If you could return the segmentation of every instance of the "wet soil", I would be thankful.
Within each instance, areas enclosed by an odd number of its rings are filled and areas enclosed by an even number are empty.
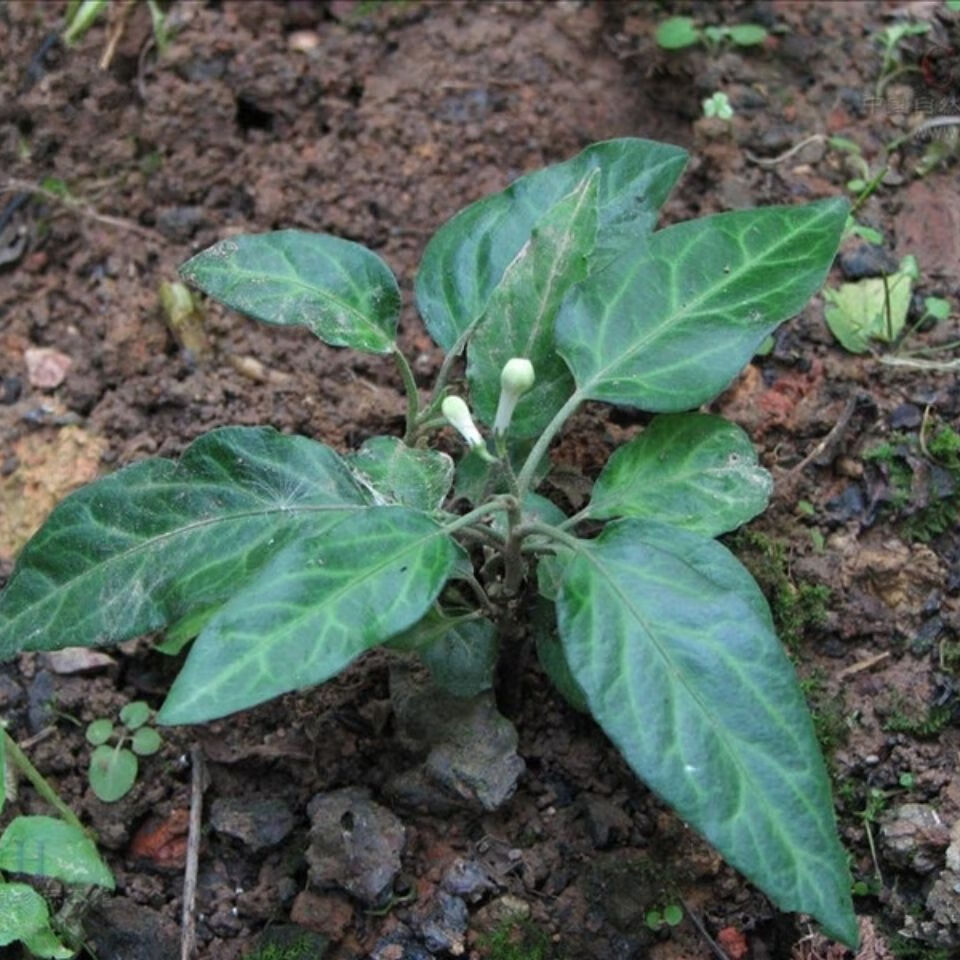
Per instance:
[[[884,144],[927,119],[957,111],[958,20],[939,5],[910,5],[932,34],[906,43],[903,64],[915,66],[877,92],[882,56],[874,36],[903,12],[881,3],[686,4],[703,23],[762,22],[772,33],[761,49],[659,51],[652,31],[669,10],[641,3],[530,3],[170,2],[173,41],[158,56],[145,6],[137,6],[121,26],[119,4],[72,49],[58,41],[63,4],[8,1],[0,11],[0,484],[0,585],[19,547],[61,495],[95,476],[147,455],[176,455],[199,434],[222,424],[267,424],[320,439],[341,451],[402,426],[403,389],[389,360],[324,347],[302,331],[269,329],[209,304],[202,349],[186,350],[165,322],[157,292],[189,255],[229,234],[291,227],[330,232],[374,248],[397,273],[408,304],[417,261],[430,234],[460,207],[596,140],[634,134],[690,148],[688,171],[662,213],[664,223],[729,209],[837,195],[856,172],[826,136],[852,138],[875,167]],[[329,938],[328,957],[495,956],[483,931],[520,912],[531,958],[852,957],[770,905],[639,784],[593,724],[563,705],[531,665],[517,722],[526,770],[514,799],[494,814],[396,809],[406,830],[398,902],[379,912],[342,893],[307,889],[307,804],[317,792],[364,786],[383,803],[383,787],[408,761],[391,725],[387,656],[375,653],[323,688],[200,728],[174,728],[121,803],[102,804],[87,787],[84,725],[138,697],[159,705],[173,667],[141,640],[80,671],[37,654],[0,667],[0,712],[35,763],[99,835],[118,884],[89,929],[102,957],[177,956],[192,751],[206,758],[206,806],[230,800],[205,827],[197,899],[199,956],[219,960],[246,955],[266,928],[295,923]],[[850,850],[865,943],[858,957],[947,957],[960,943],[960,897],[951,886],[944,853],[960,814],[958,703],[960,542],[954,521],[937,530],[905,523],[931,501],[929,440],[943,427],[960,428],[960,391],[952,371],[891,365],[844,352],[826,328],[819,297],[777,333],[771,354],[759,358],[713,407],[747,428],[777,480],[772,509],[729,543],[759,575],[804,682],[831,765],[842,835]],[[960,290],[960,195],[955,164],[915,177],[926,143],[917,138],[895,154],[888,178],[857,212],[894,258],[913,253],[920,264],[919,295],[949,298],[954,319],[915,334],[915,347],[955,341]],[[574,506],[584,483],[644,418],[588,407],[553,453],[562,475],[552,494]],[[399,339],[425,385],[442,358],[408,305]],[[445,898],[451,869],[465,862],[481,872],[463,921]],[[891,463],[870,454],[889,440],[907,450],[907,501],[894,499]],[[731,124],[702,118],[701,99],[723,89],[736,111]],[[685,910],[678,927],[650,930],[645,915],[673,903]],[[932,810],[942,830],[913,831],[908,803]],[[848,276],[865,255],[854,238],[846,246]],[[24,788],[15,809],[35,813],[43,805]],[[460,924],[446,944],[423,931]],[[99,63],[112,35],[117,44],[106,70]]]

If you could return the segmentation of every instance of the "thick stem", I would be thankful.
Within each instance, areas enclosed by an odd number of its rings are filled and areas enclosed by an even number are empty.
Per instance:
[[[20,770],[37,791],[49,804],[55,808],[64,820],[85,833],[85,829],[79,819],[57,794],[5,730],[0,730],[0,735],[3,739],[7,755]]]
[[[518,501],[515,507],[508,510],[508,533],[506,547],[504,553],[505,574],[504,585],[506,596],[511,597],[516,595],[522,580],[524,566],[522,558],[522,546],[524,536],[520,528],[522,521],[522,510]]]
[[[393,354],[399,370],[407,397],[406,423],[404,441],[411,444],[414,440],[420,408],[419,394],[413,372],[404,354],[395,346],[393,350]]]
[[[582,399],[580,392],[576,391],[564,404],[541,434],[523,466],[517,480],[518,496],[522,500],[529,488],[537,466],[547,451],[550,444],[565,422],[573,413],[579,405]]]

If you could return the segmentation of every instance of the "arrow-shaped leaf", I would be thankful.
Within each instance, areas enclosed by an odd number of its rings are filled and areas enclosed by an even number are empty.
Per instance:
[[[780,323],[798,311],[823,282],[837,248],[850,206],[844,199],[833,199],[800,206],[772,207],[722,214],[677,224],[654,233],[589,277],[571,293],[557,317],[557,346],[573,372],[580,397],[665,412],[693,409],[720,393],[751,358],[762,341]]]
[[[658,211],[685,164],[687,154],[679,148],[646,140],[626,138],[593,144],[571,160],[525,175],[501,193],[482,199],[461,211],[441,228],[428,243],[416,280],[415,290],[418,307],[431,336],[446,350],[450,350],[464,331],[481,316],[507,268],[528,241],[532,230],[541,217],[596,169],[599,173],[598,194],[599,238],[604,257],[621,248],[631,237],[652,229]]]
[[[199,635],[156,720],[168,724],[202,722],[253,706],[280,694],[318,684],[337,674],[360,654],[412,625],[426,613],[454,568],[460,549],[443,528],[424,514],[401,507],[370,507],[318,536],[308,536],[291,543],[264,568],[255,582],[238,594],[214,616]]]
[[[587,260],[594,247],[597,229],[597,197],[598,171],[594,170],[566,197],[549,210],[532,231],[531,237],[511,264],[491,296],[468,348],[468,378],[473,409],[484,422],[493,423],[500,392],[500,375],[505,363],[514,356],[531,359],[537,377],[533,388],[521,398],[514,413],[509,433],[516,438],[538,435],[573,392],[575,384],[565,363],[556,351],[554,328],[557,311],[571,286],[587,277]]]
[[[102,886],[114,890],[114,877],[99,856],[95,843],[79,828],[58,819],[45,816],[19,816],[12,820],[0,838],[0,870],[56,878],[66,883]]]
[[[557,601],[558,626],[567,662],[595,717],[638,775],[733,864],[785,909],[813,914],[831,935],[852,944],[858,941],[846,858],[837,838],[828,778],[795,673],[775,635],[767,605],[750,575],[722,545],[696,534],[648,521],[625,520],[609,525],[598,540],[574,542]]]
[[[226,428],[211,432],[193,443],[178,462],[162,459],[147,460],[121,470],[74,493],[57,506],[39,532],[24,547],[8,585],[0,597],[0,660],[20,651],[116,642],[161,628],[199,609],[216,607],[246,583],[270,557],[296,536],[323,531],[370,502],[337,453],[307,438],[285,436],[270,428]]]
[[[361,245],[334,236],[295,230],[285,230],[262,234],[234,236],[221,241],[187,261],[179,270],[184,278],[224,304],[258,320],[272,324],[305,326],[326,343],[376,353],[392,352],[400,306],[400,294],[393,273],[379,257]]]
[[[747,435],[737,426],[717,416],[695,413],[657,415],[638,437],[619,448],[612,456],[594,485],[588,515],[602,520],[618,516],[647,517],[712,537],[736,528],[758,514],[766,507],[773,486],[770,474],[757,463],[757,455]]]

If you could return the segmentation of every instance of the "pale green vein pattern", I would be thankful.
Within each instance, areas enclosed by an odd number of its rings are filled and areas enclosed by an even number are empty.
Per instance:
[[[656,232],[590,276],[570,293],[557,319],[557,347],[572,369],[580,398],[600,400],[661,412],[693,409],[722,392],[753,355],[761,342],[777,325],[800,310],[822,284],[837,248],[850,205],[841,198],[797,206],[764,208],[724,214],[681,223]]]
[[[50,926],[49,910],[42,896],[29,885],[22,883],[7,883],[0,881],[0,946],[5,946],[19,940],[23,942],[34,956],[67,960],[75,956],[76,952],[60,943]]]
[[[305,326],[328,344],[377,353],[389,353],[393,348],[400,303],[399,289],[391,271],[379,257],[361,245],[334,236],[295,230],[287,230],[231,237],[194,256],[179,269],[182,276],[215,299],[255,319],[272,324]]]
[[[756,451],[744,431],[719,416],[695,413],[657,415],[639,436],[617,449],[594,484],[588,515],[599,520],[618,516],[647,517],[712,537],[740,526],[764,510],[773,488],[771,475],[758,464]]]
[[[513,357],[530,358],[537,376],[533,388],[520,399],[511,422],[510,435],[515,438],[539,435],[575,388],[569,369],[556,351],[554,328],[557,311],[570,288],[586,277],[588,259],[594,249],[597,229],[597,187],[599,175],[595,169],[566,197],[549,210],[532,231],[531,238],[505,272],[501,282],[494,291],[469,343],[467,371],[471,403],[475,414],[486,423],[493,423],[500,393],[500,377],[504,364]]]
[[[265,567],[256,581],[226,604],[202,630],[157,719],[163,724],[196,723],[248,708],[280,694],[318,684],[337,674],[360,654],[411,626],[428,611],[453,569],[461,550],[445,529],[423,514],[404,507],[370,507],[318,536],[308,536],[289,545]]]
[[[40,531],[25,545],[6,589],[0,595],[0,660],[20,651],[117,642],[166,626],[195,611],[217,606],[248,582],[264,563],[294,537],[327,529],[371,502],[340,457],[326,446],[305,438],[285,436],[270,428],[229,428],[214,431],[193,442],[178,462],[157,458],[129,466],[72,494],[56,507]]]
[[[443,452],[409,447],[398,438],[389,436],[378,436],[367,439],[357,452],[347,457],[347,461],[354,470],[361,483],[370,486],[379,502],[391,502],[427,511],[439,509],[450,490],[454,473],[453,459]]]
[[[95,844],[81,829],[56,818],[45,816],[19,816],[10,822],[0,839],[0,870],[10,873],[20,873],[55,878],[65,883],[102,886],[113,891],[115,884],[112,874],[99,855]]]
[[[748,573],[723,546],[702,536],[648,521],[626,520],[610,524],[598,540],[580,542],[566,568],[557,603],[558,626],[567,661],[588,702],[591,712],[639,776],[709,840],[727,860],[772,897],[782,909],[813,914],[830,934],[852,944],[857,938],[846,858],[837,838],[828,778],[795,673],[776,637],[764,598]]]
[[[599,236],[597,258],[605,258],[633,243],[633,238],[652,229],[659,209],[686,163],[686,153],[678,147],[630,137],[596,143],[571,159],[521,177],[502,192],[468,206],[440,228],[428,243],[415,283],[416,302],[430,334],[446,350],[450,350],[460,335],[483,313],[489,299],[510,264],[530,238],[533,227],[547,211],[569,193],[594,169],[599,172],[598,195]]]

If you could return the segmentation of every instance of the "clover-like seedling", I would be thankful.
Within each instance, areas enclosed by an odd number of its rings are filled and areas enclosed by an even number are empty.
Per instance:
[[[724,120],[730,120],[734,117],[734,112],[728,97],[725,93],[718,91],[702,101],[703,113],[705,117],[711,118],[715,117]]]
[[[680,16],[670,18],[660,23],[656,28],[655,37],[657,44],[664,50],[680,50],[702,42],[712,52],[716,52],[720,45],[728,42],[738,46],[747,47],[761,45],[768,35],[765,28],[757,24],[743,24],[700,27],[692,18]]]
[[[93,747],[88,770],[88,780],[96,796],[103,802],[116,802],[128,793],[135,783],[139,770],[138,757],[154,755],[162,747],[162,739],[156,729],[148,725],[154,713],[144,701],[134,701],[127,704],[119,711],[119,726],[108,718],[98,718],[88,725],[85,736]]]
[[[163,724],[202,723],[326,681],[375,646],[418,653],[440,685],[459,698],[496,688],[505,704],[523,693],[522,650],[532,641],[546,676],[573,705],[592,714],[638,776],[782,908],[812,914],[839,940],[857,942],[847,858],[838,840],[828,779],[806,704],[759,587],[718,538],[764,510],[773,482],[741,428],[698,409],[726,389],[768,336],[821,288],[849,215],[843,198],[726,213],[655,230],[656,217],[687,158],[679,148],[635,138],[597,143],[569,161],[535,172],[456,214],[428,243],[414,285],[420,316],[445,356],[430,391],[422,389],[399,345],[400,287],[385,262],[361,244],[293,229],[228,237],[184,264],[182,278],[222,303],[265,323],[305,327],[326,342],[394,360],[406,395],[403,436],[374,436],[345,456],[317,440],[261,428],[227,427],[201,436],[175,461],[154,458],[126,467],[67,497],[23,550],[0,602],[0,656],[67,645],[112,643],[163,630],[165,652],[192,644],[156,720]],[[551,483],[550,446],[587,401],[635,411],[645,426],[610,456],[583,505],[572,506]],[[104,759],[125,748],[99,744]]]

